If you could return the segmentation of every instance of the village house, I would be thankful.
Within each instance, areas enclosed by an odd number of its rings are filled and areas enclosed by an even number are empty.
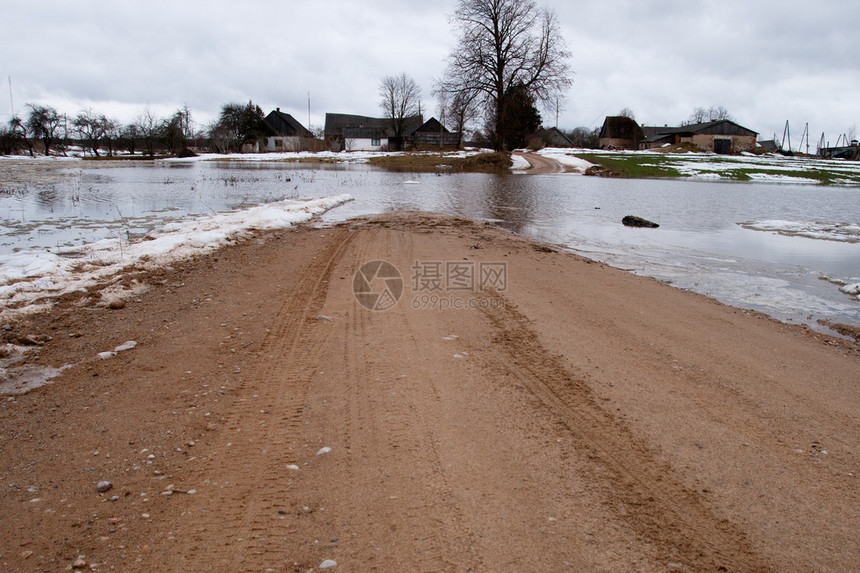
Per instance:
[[[406,134],[404,141],[405,145],[432,147],[458,146],[460,142],[460,134],[451,132],[434,117],[432,117],[410,133]]]
[[[451,132],[434,118],[424,121],[420,115],[412,116],[405,119],[402,137],[396,138],[391,118],[375,118],[349,114],[327,113],[325,123],[325,141],[328,148],[334,151],[381,151],[396,150],[414,146],[456,146],[460,139],[459,134]]]
[[[547,129],[541,128],[535,133],[535,137],[546,147],[574,147],[573,143],[565,134],[555,127],[552,127]]]
[[[639,149],[640,143],[646,138],[642,129],[634,119],[624,116],[607,116],[599,133],[599,146],[603,149],[629,149],[634,150]]]
[[[389,118],[375,118],[357,115],[334,113],[326,113],[324,133],[326,145],[333,151],[387,151],[391,147],[396,147],[396,142],[390,142],[389,139],[394,137],[394,131]],[[406,119],[406,127],[414,129],[423,123],[419,115]]]
[[[277,108],[266,116],[264,121],[269,131],[261,145],[261,150],[270,152],[303,151],[316,148],[313,144],[314,138],[313,134],[289,114],[282,112]]]
[[[703,150],[720,154],[728,154],[755,150],[758,133],[729,120],[725,119],[676,127],[641,127],[646,139],[639,144],[639,149],[650,149],[675,144],[689,143]]]

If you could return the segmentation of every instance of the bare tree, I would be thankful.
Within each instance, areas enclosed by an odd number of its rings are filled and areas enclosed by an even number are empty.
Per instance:
[[[50,106],[42,106],[34,104],[28,104],[27,107],[31,109],[27,121],[26,126],[33,138],[41,140],[44,146],[45,156],[49,155],[51,145],[56,140],[58,131],[61,123],[61,118],[56,109]]]
[[[105,131],[104,140],[107,145],[108,151],[108,156],[114,156],[114,148],[117,144],[120,137],[121,127],[117,120],[103,117],[104,121]]]
[[[702,107],[695,108],[693,112],[686,121],[682,122],[682,125],[688,125],[713,121],[728,120],[733,120],[732,116],[724,106],[711,106],[710,108],[706,109]]]
[[[453,126],[454,130],[458,135],[458,140],[457,144],[458,148],[462,146],[464,135],[471,124],[478,118],[479,114],[477,93],[471,92],[459,92],[452,95],[444,91],[434,91],[434,93],[439,98],[440,114],[447,122],[449,126]]]
[[[385,117],[391,120],[394,138],[402,138],[405,132],[406,122],[408,118],[418,115],[420,109],[421,91],[416,81],[404,72],[396,76],[387,76],[382,79],[379,86],[380,106]]]
[[[582,126],[574,129],[567,133],[567,135],[575,147],[596,149],[599,148],[599,128],[591,128]]]
[[[33,149],[32,144],[26,136],[26,129],[23,121],[17,116],[13,115],[7,124],[0,126],[0,155],[8,155],[18,153],[26,147],[32,157]]]
[[[618,116],[622,117],[626,117],[631,119],[635,121],[636,119],[635,114],[632,109],[628,107],[624,107],[623,109],[618,112]]]
[[[142,139],[146,154],[153,157],[155,153],[155,145],[157,141],[158,133],[158,129],[160,122],[158,118],[154,115],[147,106],[136,118],[134,122],[138,136]]]
[[[94,113],[91,108],[89,108],[80,112],[73,121],[74,128],[79,134],[81,138],[89,142],[90,148],[95,156],[99,157],[98,149],[99,149],[100,140],[105,137],[110,126],[109,121],[105,116]]]
[[[134,122],[123,127],[120,132],[119,139],[119,144],[127,150],[129,154],[134,155],[136,150],[137,143],[140,136],[139,129],[137,123]]]
[[[572,72],[567,62],[570,55],[554,13],[545,9],[538,10],[533,0],[460,0],[453,18],[459,34],[458,47],[449,55],[447,73],[436,89],[452,94],[463,93],[472,94],[480,100],[489,124],[495,133],[491,134],[496,149],[504,147],[505,131],[500,110],[504,109],[504,98],[520,84],[532,98],[546,107],[561,99],[572,82]]]

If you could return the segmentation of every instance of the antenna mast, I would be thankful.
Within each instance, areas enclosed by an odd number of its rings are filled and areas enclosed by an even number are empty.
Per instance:
[[[13,100],[12,83],[11,76],[8,76],[9,89],[10,99],[10,104],[13,118],[15,117],[14,104]]]

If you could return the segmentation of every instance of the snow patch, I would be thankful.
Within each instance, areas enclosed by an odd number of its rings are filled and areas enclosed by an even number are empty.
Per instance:
[[[803,222],[780,220],[765,220],[740,223],[742,227],[752,230],[773,232],[788,236],[797,236],[814,239],[853,243],[860,243],[860,223]]]
[[[538,154],[554,160],[560,163],[573,172],[582,173],[594,165],[594,164],[578,157],[571,153],[569,149],[559,148],[545,148],[538,151]]]
[[[288,200],[252,207],[248,209],[202,217],[180,223],[171,223],[153,232],[143,240],[132,242],[120,239],[107,239],[79,247],[59,249],[54,253],[32,250],[0,255],[0,316],[26,312],[28,306],[48,296],[55,297],[84,289],[107,280],[128,268],[138,265],[148,268],[165,266],[174,262],[217,249],[231,241],[239,239],[254,230],[270,230],[286,228],[352,200],[351,195],[343,194],[331,197],[309,200]],[[115,290],[109,294],[112,300],[129,296],[127,292]],[[132,288],[130,292],[134,294],[140,290]]]
[[[23,394],[48,384],[65,370],[73,366],[68,364],[58,368],[30,365],[25,365],[14,368],[4,369],[0,367],[0,394]]]
[[[515,154],[511,156],[512,163],[511,170],[514,171],[524,171],[530,168],[531,164],[523,157]]]

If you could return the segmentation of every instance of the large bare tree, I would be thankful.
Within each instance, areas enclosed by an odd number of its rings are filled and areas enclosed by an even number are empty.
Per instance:
[[[142,139],[145,151],[150,156],[154,156],[155,152],[155,146],[157,142],[158,130],[160,119],[155,115],[151,111],[147,106],[136,116],[134,123],[138,137]]]
[[[79,113],[72,123],[82,139],[88,142],[95,157],[99,156],[98,150],[100,145],[100,141],[107,135],[108,130],[112,128],[111,121],[106,118],[103,114],[96,114],[91,108],[87,108]]]
[[[568,63],[570,55],[554,12],[544,9],[538,9],[533,0],[460,0],[453,18],[459,35],[458,45],[448,58],[448,66],[445,77],[437,84],[437,90],[453,94],[472,94],[482,102],[496,148],[504,148],[505,130],[502,119],[506,95],[522,88],[537,102],[549,106],[563,98],[572,81],[572,72]]]
[[[404,134],[407,119],[420,114],[421,89],[415,80],[404,72],[395,76],[387,76],[382,79],[379,86],[380,106],[385,117],[391,120],[395,138],[401,138]]]
[[[35,104],[27,104],[30,111],[26,124],[27,129],[34,139],[38,139],[42,141],[44,148],[45,156],[49,155],[51,146],[57,138],[62,119],[56,109],[50,106],[42,106]]]

